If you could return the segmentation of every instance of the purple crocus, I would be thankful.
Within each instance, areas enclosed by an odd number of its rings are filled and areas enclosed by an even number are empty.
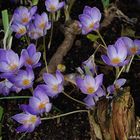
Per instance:
[[[19,70],[17,74],[16,75],[12,75],[9,79],[11,82],[15,84],[15,86],[17,86],[19,88],[26,89],[32,87],[34,78],[34,74],[32,69],[30,68],[25,69],[27,70]]]
[[[56,72],[56,76],[51,75],[53,74],[45,73],[43,74],[43,78],[45,82],[45,86],[44,87],[48,96],[53,97],[57,96],[59,92],[60,93],[61,93],[63,89],[63,84],[64,80],[63,76],[60,72],[60,71],[57,70]]]
[[[133,40],[127,37],[120,37],[119,39],[124,41],[124,43],[126,47],[128,50],[128,54],[131,55],[140,54],[140,40],[137,40],[137,39],[133,41]]]
[[[126,83],[126,79],[121,78],[121,79],[116,80],[114,84],[107,87],[107,91],[109,94],[113,94],[115,90],[119,89]]]
[[[30,38],[36,40],[44,35],[44,33],[43,29],[41,29],[37,27],[36,27],[34,23],[31,23],[28,27],[28,34]]]
[[[20,92],[21,89],[16,87],[17,86],[13,85],[14,84],[10,82],[10,81],[6,79],[0,82],[0,94],[3,94],[5,96],[9,95],[10,91],[15,91],[16,93]]]
[[[92,8],[88,6],[85,6],[84,11],[83,9],[83,14],[79,15],[80,23],[80,25],[82,29],[82,34],[87,34],[92,31],[97,30],[98,30],[100,23],[99,25],[101,18],[101,14],[98,8],[94,7]]]
[[[87,67],[93,75],[95,73],[95,69],[96,69],[95,63],[92,57],[90,57],[90,58],[82,63],[83,65],[83,67]]]
[[[16,32],[15,36],[17,37],[15,38],[19,38],[24,35],[25,35],[27,31],[25,26],[21,24],[16,23],[11,25],[11,30],[14,32]]]
[[[41,53],[40,52],[36,52],[36,46],[34,44],[30,44],[27,49],[23,49],[21,53],[21,58],[23,62],[26,67],[30,67],[34,68],[40,66],[41,64],[39,62],[41,55]]]
[[[123,66],[125,65],[130,61],[126,60],[127,54],[127,48],[126,48],[124,43],[123,41],[119,39],[119,40],[116,41],[115,45],[109,45],[107,49],[107,57],[106,55],[102,55],[102,58],[105,63],[109,65],[117,67],[115,66]]]
[[[11,87],[12,89],[13,84],[9,81],[6,79],[0,82],[0,94],[3,94],[5,96],[9,95],[10,91]]]
[[[46,0],[45,3],[45,4],[47,11],[53,13],[57,11],[62,8],[65,4],[64,0],[63,2],[59,2],[59,0]]]
[[[14,115],[12,118],[13,119],[17,121],[18,123],[23,124],[17,128],[16,131],[21,132],[33,132],[36,126],[37,127],[40,123],[41,125],[41,122],[40,117],[37,116],[32,114],[28,111],[27,106],[24,106],[24,112],[19,114]]]
[[[91,107],[95,106],[96,102],[98,101],[100,97],[105,96],[105,91],[101,88],[99,88],[96,92],[96,93],[92,95],[94,96],[89,95],[88,94],[86,98],[84,98],[84,102],[86,103],[88,109],[89,108],[93,108]]]
[[[32,112],[32,114],[43,114],[41,113],[46,112],[48,113],[51,109],[52,105],[49,100],[48,96],[47,96],[45,91],[42,87],[41,89],[41,86],[36,86],[38,87],[34,90],[33,97],[30,98],[29,103],[30,112]]]
[[[34,23],[36,27],[44,31],[44,35],[46,35],[46,31],[51,28],[51,24],[48,20],[48,16],[44,11],[41,15],[37,14],[36,13]]]
[[[92,95],[99,89],[102,84],[103,78],[103,74],[99,74],[101,75],[97,75],[94,79],[94,77],[90,75],[87,75],[83,78],[80,77],[76,78],[76,83],[77,85],[84,94]]]
[[[33,17],[33,16],[35,13],[37,9],[37,6],[35,6],[28,10],[26,7],[20,6],[22,7],[17,8],[14,12],[13,17],[13,23],[18,23],[23,25],[27,25],[31,20]]]
[[[16,71],[20,68],[22,67],[23,63],[19,57],[17,53],[16,53],[12,50],[11,49],[9,50],[0,49],[0,72],[7,73],[12,73]]]

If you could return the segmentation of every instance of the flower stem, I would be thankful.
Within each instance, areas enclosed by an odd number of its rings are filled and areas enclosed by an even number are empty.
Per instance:
[[[29,46],[30,42],[29,39],[27,35],[24,36],[27,43]]]
[[[33,96],[12,96],[14,97],[8,96],[10,97],[1,97],[0,100],[4,100],[17,99],[26,99],[31,97]]]
[[[119,78],[125,67],[124,65],[118,73],[117,72],[116,78],[114,82],[115,83],[118,78]]]
[[[53,31],[53,25],[54,19],[54,15],[53,13],[52,18],[51,31],[49,44],[48,45],[48,49],[50,49],[52,41]]]
[[[25,133],[21,135],[21,137],[17,140],[22,140],[26,135],[28,132],[25,132]]]
[[[42,122],[44,120],[46,120],[54,119],[66,116],[77,113],[86,112],[88,113],[88,110],[77,110],[75,111],[74,111],[62,114],[50,117],[45,118],[41,118]]]
[[[44,51],[44,55],[43,56],[46,68],[47,74],[48,72],[48,66],[46,58],[46,49],[45,40],[45,36],[43,36],[43,43]]]
[[[107,46],[102,36],[99,31],[96,31],[102,42],[107,49]]]
[[[70,96],[66,93],[63,91],[62,93],[66,96],[72,100],[85,106],[87,105],[85,103],[74,98]]]
[[[132,62],[134,58],[134,56],[133,54],[128,65],[126,69],[127,74],[128,73],[130,69]]]

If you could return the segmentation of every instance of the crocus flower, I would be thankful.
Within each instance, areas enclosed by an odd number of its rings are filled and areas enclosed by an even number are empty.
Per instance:
[[[17,8],[14,12],[13,17],[13,23],[18,23],[23,25],[27,25],[31,20],[33,17],[33,16],[35,13],[37,9],[37,7],[35,6],[28,10],[26,7],[20,6],[22,7]]]
[[[18,123],[23,124],[16,129],[18,132],[33,132],[36,126],[37,127],[41,122],[40,117],[38,117],[35,115],[31,114],[28,110],[27,108],[23,113],[17,114],[12,117],[12,119],[16,120]]]
[[[116,45],[109,45],[107,49],[107,57],[106,55],[102,55],[102,58],[105,63],[112,66],[121,66],[125,65],[130,61],[126,60],[127,54],[127,48],[125,46],[124,42],[121,40],[117,40],[115,44]]]
[[[23,49],[21,53],[21,58],[25,66],[29,67],[33,67],[33,68],[37,67],[41,65],[39,62],[41,55],[41,53],[40,52],[36,52],[36,46],[34,44],[30,44],[27,49]]]
[[[82,27],[82,32],[83,34],[87,34],[92,31],[97,30],[98,30],[100,21],[101,19],[101,14],[98,8],[94,7],[92,8],[88,6],[85,6],[84,11],[83,9],[83,14],[79,15],[80,23],[81,29]]]
[[[11,75],[13,76],[9,77],[9,80],[13,83],[19,88],[26,89],[32,87],[34,78],[34,74],[31,68],[27,68],[26,70],[19,70],[17,74],[15,75]]]
[[[0,57],[1,55],[0,60],[0,72],[8,73],[12,73],[16,71],[20,68],[22,67],[23,63],[19,57],[17,53],[16,53],[12,50],[6,50],[0,49]]]
[[[41,15],[37,14],[36,13],[34,23],[36,27],[44,31],[44,35],[46,35],[46,31],[51,28],[51,24],[48,20],[48,16],[44,11]]]
[[[115,91],[115,90],[119,89],[126,83],[126,79],[122,79],[124,78],[116,80],[114,84],[107,87],[107,90],[109,94],[113,94]]]
[[[140,40],[134,40],[134,41],[131,39],[127,37],[120,37],[119,39],[123,41],[124,41],[124,43],[126,47],[128,50],[128,54],[131,55],[140,54]]]
[[[36,40],[44,35],[44,31],[41,29],[37,27],[36,27],[34,23],[31,23],[28,27],[28,34],[30,38]]]
[[[3,94],[5,96],[9,95],[10,91],[11,87],[12,89],[13,84],[9,81],[6,79],[0,82],[0,94]]]
[[[95,106],[96,102],[98,101],[100,97],[105,96],[105,93],[103,89],[101,88],[99,88],[96,92],[96,93],[92,95],[94,96],[89,95],[88,94],[86,98],[84,98],[84,102],[86,103],[88,109],[89,108],[93,108],[91,107]]]
[[[96,69],[95,63],[92,57],[82,63],[83,65],[83,67],[87,67],[93,75],[95,73],[95,69]]]
[[[64,79],[62,73],[61,75],[60,71],[57,70],[56,72],[56,76],[51,75],[53,74],[45,73],[43,74],[43,78],[45,82],[45,86],[44,87],[48,96],[53,97],[57,96],[59,92],[60,93],[61,93],[63,89],[63,83]]]
[[[62,8],[65,4],[65,2],[59,2],[59,0],[46,0],[45,3],[45,4],[47,11],[53,13],[57,11]]]
[[[36,86],[38,87],[34,90],[33,97],[30,98],[29,103],[30,112],[32,112],[32,114],[43,114],[41,113],[46,112],[48,113],[51,109],[52,105],[49,100],[48,96],[46,94],[45,90],[39,86]]]
[[[87,75],[83,78],[80,77],[76,78],[76,83],[77,85],[84,94],[92,95],[99,89],[102,84],[103,78],[103,74],[99,74],[101,75],[97,75],[94,79],[93,76],[89,75]]]
[[[15,36],[17,37],[15,38],[19,38],[24,35],[25,35],[27,31],[25,26],[21,24],[16,23],[11,25],[11,30],[14,32],[16,32]]]
[[[0,82],[0,94],[3,94],[5,96],[9,95],[10,91],[15,91],[16,93],[20,92],[21,89],[16,87],[14,84],[9,81],[9,80],[6,79]]]

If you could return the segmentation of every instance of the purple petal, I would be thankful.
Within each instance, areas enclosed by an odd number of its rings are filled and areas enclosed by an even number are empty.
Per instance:
[[[18,132],[26,132],[28,129],[28,125],[22,125],[16,128],[17,133]]]
[[[106,55],[102,55],[101,57],[104,62],[105,63],[109,65],[111,65],[111,61],[110,60]]]
[[[36,46],[34,44],[30,44],[27,49],[29,56],[32,57],[36,52]]]
[[[30,16],[32,16],[36,13],[37,9],[37,6],[34,6],[30,9],[29,13],[30,11]]]
[[[103,79],[103,74],[99,74],[101,75],[97,75],[95,79],[95,85],[96,83],[95,87],[95,91],[96,90],[102,85]]]
[[[95,100],[94,102],[93,97],[89,96],[87,96],[84,100],[84,101],[86,104],[88,108],[93,108],[91,107],[95,106]]]
[[[45,112],[48,112],[46,113],[50,112],[51,108],[52,108],[52,104],[51,103],[47,103],[45,107]]]
[[[112,60],[112,59],[117,57],[118,56],[117,53],[116,49],[113,45],[109,45],[107,49],[107,54],[110,60]]]
[[[118,89],[119,88],[125,84],[126,83],[126,79],[122,79],[124,78],[116,80],[115,85]]]

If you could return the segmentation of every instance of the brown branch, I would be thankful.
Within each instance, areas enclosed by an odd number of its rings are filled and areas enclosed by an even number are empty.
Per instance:
[[[64,33],[65,37],[63,42],[62,43],[58,48],[55,53],[52,57],[48,65],[48,69],[49,73],[55,73],[56,69],[57,69],[57,65],[62,63],[64,55],[65,57],[66,55],[71,48],[75,39],[76,35],[81,33],[81,28],[80,30],[78,21],[72,21],[68,26],[64,28]],[[44,69],[46,68],[42,69],[39,75],[40,78],[37,79],[37,82],[42,80],[42,75],[46,70]]]

